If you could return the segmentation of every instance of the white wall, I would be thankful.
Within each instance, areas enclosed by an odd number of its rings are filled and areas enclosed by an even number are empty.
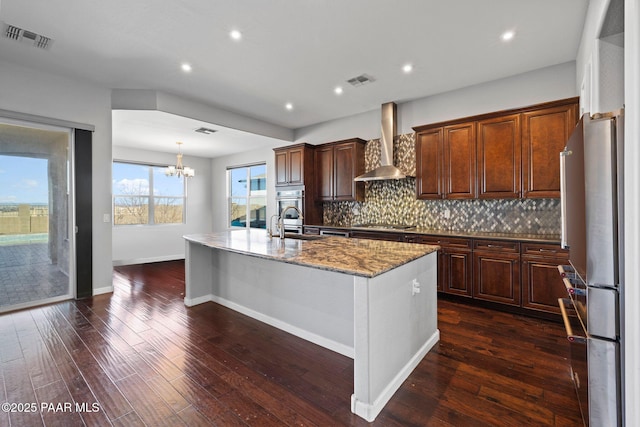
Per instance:
[[[591,85],[592,57],[597,47],[596,42],[602,26],[610,0],[590,0],[586,16],[581,40],[576,59],[576,88],[578,92],[584,83],[588,92],[591,92]],[[585,106],[586,110],[590,110],[589,106]]]
[[[263,149],[233,155],[211,159],[211,186],[212,202],[211,206],[213,231],[220,231],[228,229],[227,194],[228,183],[227,182],[227,167],[240,166],[258,163],[266,163],[267,175],[267,207],[266,214],[268,220],[275,212],[275,157],[273,149],[267,148]],[[291,143],[283,142],[282,147]]]
[[[112,255],[113,265],[121,265],[163,261],[177,259],[185,259],[185,242],[182,236],[188,234],[211,232],[211,197],[210,186],[211,180],[210,159],[197,157],[183,156],[184,164],[195,169],[197,175],[187,181],[186,224],[171,224],[151,226],[113,226]],[[113,159],[164,165],[175,164],[176,158],[175,154],[157,152],[114,146],[113,151]]]
[[[522,107],[538,103],[578,96],[575,80],[576,75],[575,62],[569,62],[510,77],[398,104],[398,134],[413,133],[412,127],[506,109]],[[295,133],[295,141],[316,144],[354,137],[359,137],[366,140],[380,138],[380,109],[303,128],[297,129]]]
[[[111,241],[111,224],[102,222],[103,214],[110,214],[111,208],[110,188],[111,166],[111,105],[110,90],[83,81],[79,81],[6,62],[0,60],[0,109],[86,124],[95,126],[93,137],[92,156],[93,180],[92,184],[93,196],[93,216],[92,220],[93,234],[93,285],[94,293],[112,289]]]

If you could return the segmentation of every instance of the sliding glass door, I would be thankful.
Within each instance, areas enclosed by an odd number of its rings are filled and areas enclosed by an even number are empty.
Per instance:
[[[74,246],[72,206],[73,201],[71,161],[71,129],[29,123],[0,118],[0,312],[71,298],[74,281]]]

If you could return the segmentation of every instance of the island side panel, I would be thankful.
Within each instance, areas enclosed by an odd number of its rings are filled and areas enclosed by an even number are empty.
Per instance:
[[[192,306],[212,300],[212,249],[197,243],[186,241],[185,274],[185,296],[184,301],[186,306]]]
[[[345,274],[296,265],[211,248],[213,254],[211,275],[213,300],[221,304],[349,357],[353,357],[354,332],[353,319],[353,277]]]
[[[354,373],[354,394],[352,398],[352,411],[367,420],[372,421],[424,356],[439,339],[439,332],[437,328],[437,254],[435,252],[371,279],[356,278],[354,282],[355,312],[355,350]],[[413,284],[414,278],[419,284],[419,293],[413,293]]]

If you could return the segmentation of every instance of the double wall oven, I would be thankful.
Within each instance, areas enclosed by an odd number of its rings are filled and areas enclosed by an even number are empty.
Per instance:
[[[282,222],[286,232],[302,233],[302,229],[304,213],[304,186],[298,186],[296,187],[289,187],[285,189],[281,189],[276,192],[276,207],[278,216],[283,215]],[[294,207],[297,209],[287,209],[284,213],[283,211],[288,207]]]

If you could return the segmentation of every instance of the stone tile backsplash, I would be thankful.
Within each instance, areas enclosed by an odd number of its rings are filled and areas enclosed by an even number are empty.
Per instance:
[[[401,170],[405,175],[415,177],[416,173],[415,142],[415,133],[398,135],[394,138],[393,151],[393,164]],[[365,172],[368,172],[381,165],[380,157],[381,153],[380,148],[380,139],[368,140],[365,146]]]
[[[376,223],[414,225],[431,229],[442,230],[539,234],[560,234],[560,201],[555,199],[441,200],[417,200],[415,192],[415,177],[401,180],[377,181],[365,183],[365,202],[325,202],[323,206],[324,225],[347,226],[362,223]],[[445,218],[445,213],[448,209],[450,218]]]

